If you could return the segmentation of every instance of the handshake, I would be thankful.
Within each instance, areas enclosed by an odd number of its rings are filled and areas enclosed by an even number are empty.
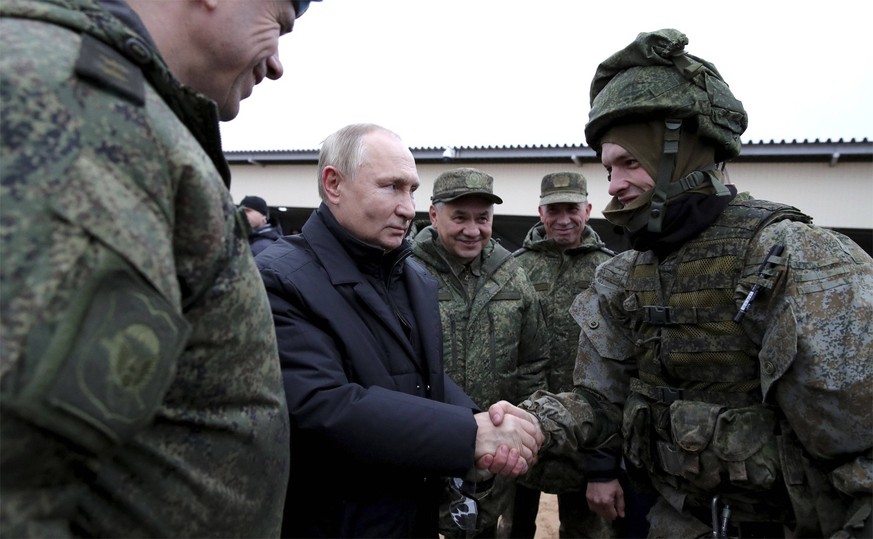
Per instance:
[[[545,439],[537,417],[505,401],[499,401],[491,406],[488,411],[479,413],[474,416],[478,426],[475,450],[475,465],[478,470],[508,477],[515,477],[525,474],[535,464],[539,450]]]

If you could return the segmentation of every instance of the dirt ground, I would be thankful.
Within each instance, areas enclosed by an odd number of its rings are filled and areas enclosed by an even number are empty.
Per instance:
[[[559,520],[557,500],[556,495],[543,493],[541,496],[539,511],[537,515],[537,527],[535,539],[557,539],[559,536]]]
[[[540,506],[537,514],[536,529],[535,539],[557,539],[559,536],[559,517],[557,499],[556,495],[544,493],[542,493],[540,499]],[[505,539],[508,535],[507,531],[503,529],[498,525],[498,539]]]

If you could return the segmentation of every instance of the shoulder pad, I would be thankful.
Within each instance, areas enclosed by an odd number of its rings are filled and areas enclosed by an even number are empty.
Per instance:
[[[82,38],[80,50],[75,67],[75,73],[80,77],[118,95],[123,98],[139,106],[145,105],[144,77],[139,67],[108,45],[92,36],[85,34]]]

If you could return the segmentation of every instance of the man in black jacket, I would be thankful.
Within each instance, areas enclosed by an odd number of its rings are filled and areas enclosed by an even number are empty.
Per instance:
[[[243,198],[239,206],[245,213],[246,217],[251,229],[249,236],[249,242],[253,255],[257,255],[282,235],[280,229],[269,222],[269,208],[266,202],[263,198],[249,195]]]
[[[408,259],[411,249],[404,236],[415,213],[413,194],[420,183],[412,154],[397,135],[374,124],[349,125],[330,136],[323,144],[319,162],[321,204],[305,224],[301,235],[283,237],[261,253],[257,260],[270,299],[278,340],[292,429],[290,450],[292,465],[283,526],[284,537],[437,537],[438,504],[444,495],[446,477],[481,478],[484,471],[515,477],[531,465],[544,436],[532,417],[504,401],[491,407],[494,423],[444,374],[436,283],[422,267]]]

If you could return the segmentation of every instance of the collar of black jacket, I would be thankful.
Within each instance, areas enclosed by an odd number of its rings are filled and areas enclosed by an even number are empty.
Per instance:
[[[352,259],[362,273],[383,279],[389,275],[398,276],[403,265],[398,263],[411,254],[411,247],[408,240],[404,239],[400,247],[392,251],[387,252],[380,248],[363,242],[352,235],[336,220],[326,205],[321,204],[317,211],[324,221],[328,229]]]

